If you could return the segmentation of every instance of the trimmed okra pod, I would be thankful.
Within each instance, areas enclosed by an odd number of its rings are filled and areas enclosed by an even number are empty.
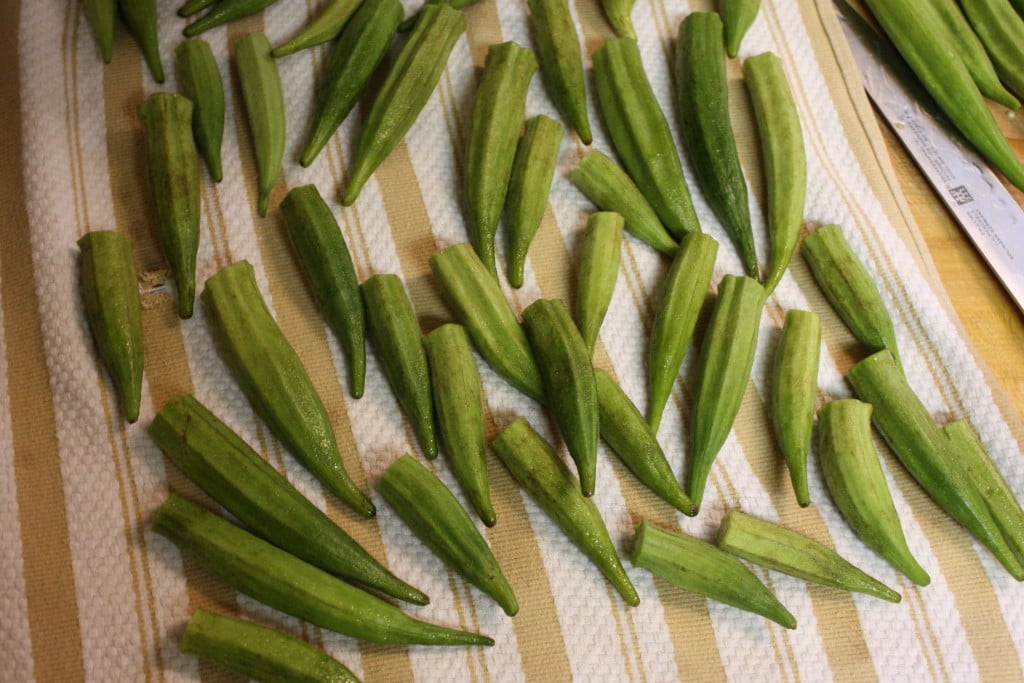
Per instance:
[[[112,59],[112,54],[114,35],[117,13],[117,0],[85,0],[83,4],[86,16],[95,36],[103,61],[109,64]]]
[[[285,145],[285,114],[282,84],[276,64],[270,54],[270,43],[264,34],[250,33],[235,41],[236,61],[240,84],[253,142],[259,180],[258,191],[258,209],[260,216],[266,216],[269,202],[269,195],[280,173]]]
[[[216,6],[196,21],[186,26],[182,33],[187,37],[193,37],[205,31],[256,13],[273,4],[276,0],[218,0]]]
[[[206,41],[197,38],[182,41],[175,50],[178,78],[183,94],[193,102],[192,128],[197,147],[204,159],[213,181],[222,181],[221,149],[225,120],[225,98],[222,79],[210,46]]]
[[[992,63],[1000,78],[1017,97],[1024,97],[1024,46],[1021,41],[1024,34],[1024,18],[1017,14],[1008,0],[971,0],[960,3],[967,18],[991,59]],[[1017,107],[1008,106],[1015,109],[1020,107],[1019,101]]]
[[[567,0],[527,0],[532,22],[532,34],[543,80],[550,96],[556,107],[585,145],[590,145],[592,138],[587,107],[583,62],[576,25],[572,18]]]
[[[518,603],[513,591],[486,541],[456,498],[438,478],[406,453],[385,470],[376,487],[378,491],[404,522],[424,544],[447,565],[496,601],[508,616],[514,616],[518,611]]]
[[[349,20],[361,5],[364,0],[331,0],[297,35],[272,50],[271,55],[276,59],[331,41],[341,33]]]
[[[165,79],[160,52],[158,33],[158,22],[156,0],[118,0],[119,12],[129,32],[133,36],[141,51],[152,76],[157,83],[163,83]]]
[[[328,414],[298,356],[270,313],[257,286],[253,268],[246,260],[224,267],[208,279],[201,297],[211,322],[223,356],[243,391],[270,429],[293,455],[344,502],[364,516],[372,517],[375,511],[372,503],[354,484],[345,470]]]
[[[739,559],[709,543],[682,533],[669,531],[642,519],[635,531],[631,559],[635,566],[645,569],[682,589],[708,597],[728,605],[763,616],[789,629],[796,629],[796,620],[765,586]]]
[[[600,329],[611,301],[618,275],[621,253],[621,246],[624,221],[621,215],[613,212],[598,212],[590,215],[586,229],[582,238],[577,276],[576,316],[578,328],[589,353],[592,358]]]
[[[601,4],[605,14],[616,33],[621,37],[637,40],[637,35],[630,14],[636,0],[602,0]]]
[[[624,569],[595,503],[592,499],[581,495],[579,483],[546,440],[534,431],[525,418],[519,417],[491,441],[491,446],[519,484],[524,487],[536,503],[567,535],[574,544],[589,558],[629,604],[634,606],[639,604],[639,596]]]
[[[196,259],[199,242],[201,195],[199,180],[199,159],[192,130],[192,102],[183,96],[167,93],[153,93],[139,105],[139,114],[145,135],[149,184],[154,200],[161,244],[174,276],[178,300],[178,315],[182,318],[191,318],[194,303]]]
[[[187,0],[177,11],[178,15],[182,17],[189,17],[214,4],[220,0]]]
[[[100,360],[109,374],[120,399],[125,420],[135,423],[139,416],[144,363],[140,297],[131,240],[116,231],[89,231],[77,241],[81,251],[79,276],[84,309]]]
[[[760,0],[719,0],[719,10],[724,28],[724,40],[726,52],[731,59],[736,57],[743,38],[755,20],[760,7]]]

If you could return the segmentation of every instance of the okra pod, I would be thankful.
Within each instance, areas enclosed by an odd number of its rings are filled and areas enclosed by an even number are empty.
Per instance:
[[[220,1],[218,0],[186,0],[177,12],[180,17],[189,17]]]
[[[612,159],[597,149],[591,149],[581,159],[571,174],[570,179],[600,210],[617,212],[624,217],[626,230],[636,238],[664,254],[671,256],[675,254],[679,246],[666,230],[657,214],[644,195],[625,171]]]
[[[532,23],[532,35],[542,76],[546,89],[559,112],[576,132],[583,144],[589,145],[593,139],[588,116],[583,62],[576,25],[572,18],[567,0],[527,0]]]
[[[145,137],[149,183],[154,201],[161,244],[174,276],[178,300],[178,314],[182,319],[191,317],[194,303],[196,259],[199,242],[201,195],[199,180],[199,159],[192,131],[192,102],[183,96],[167,93],[153,93],[139,105],[139,114]]]
[[[441,645],[492,645],[494,640],[485,636],[434,625],[411,618],[393,605],[345,582],[256,537],[231,523],[175,494],[171,495],[154,516],[152,525],[155,532],[163,535],[213,574],[239,591],[268,606],[321,627],[361,640],[378,643]]]
[[[280,58],[331,41],[340,34],[349,20],[360,6],[364,0],[331,0],[297,35],[272,50],[271,55],[275,58]]]
[[[682,533],[669,531],[642,519],[635,530],[631,559],[635,566],[642,568],[684,590],[699,594],[731,606],[763,616],[789,629],[796,629],[796,620],[765,586],[739,559],[709,543]]]
[[[257,286],[253,267],[246,261],[239,261],[222,269],[208,279],[201,297],[220,346],[221,353],[246,396],[274,434],[299,461],[345,503],[367,518],[374,515],[374,505],[354,484],[345,470],[328,414],[298,356],[270,313]]]
[[[523,124],[528,86],[538,66],[532,51],[511,41],[489,46],[480,83],[475,96],[467,142],[464,173],[467,226],[470,240],[485,266],[496,276],[494,245],[495,236],[504,206],[515,155],[515,149]]]
[[[217,4],[198,20],[186,26],[182,33],[187,37],[193,37],[205,31],[256,13],[273,4],[276,0],[218,0]]]
[[[1024,45],[1021,40],[1024,35],[1024,18],[1018,15],[1008,0],[963,0],[960,4],[970,24],[983,44],[1000,78],[1017,97],[1024,97]]]
[[[193,101],[192,128],[197,147],[204,159],[213,181],[220,182],[222,178],[221,150],[225,120],[225,98],[222,79],[210,46],[206,41],[197,38],[182,41],[175,50],[178,78],[184,96]]]
[[[270,53],[270,44],[265,35],[258,33],[249,33],[235,41],[235,55],[240,84],[253,143],[259,180],[258,191],[258,211],[261,216],[266,216],[269,202],[269,196],[281,170],[285,141],[285,115],[282,85],[277,67]]]
[[[159,47],[157,13],[156,0],[118,0],[119,12],[129,32],[133,37],[138,45],[149,70],[154,80],[158,83],[163,83],[165,79]]]
[[[564,132],[561,124],[545,115],[537,115],[526,121],[524,134],[518,143],[509,183],[505,207],[508,248],[508,281],[513,288],[520,288],[523,283],[525,261],[529,247],[542,221],[545,210]]]
[[[691,12],[679,25],[676,49],[675,69],[677,101],[683,141],[703,195],[734,243],[745,273],[756,279],[759,275],[748,202],[747,187],[730,120],[722,25],[719,15],[713,12]]]
[[[84,0],[85,13],[100,49],[101,57],[105,63],[111,63],[115,27],[117,14],[117,0]]]
[[[125,419],[132,424],[137,421],[140,408],[144,361],[140,298],[131,240],[116,231],[89,231],[77,241],[80,251],[80,270],[79,275],[82,298],[87,320],[101,361],[108,373],[119,396]]]
[[[605,14],[618,36],[635,40],[638,38],[630,16],[635,0],[602,0],[601,3]]]
[[[611,301],[618,275],[621,253],[621,246],[624,221],[621,215],[613,212],[598,212],[590,215],[586,229],[582,238],[577,275],[576,315],[578,328],[591,358],[599,332]]]
[[[739,47],[744,37],[755,20],[760,8],[760,0],[719,0],[719,11],[724,28],[724,42],[727,55],[731,58],[735,58],[739,51]]]
[[[852,530],[862,541],[918,585],[923,586],[930,584],[930,577],[913,556],[909,548],[876,451],[872,442],[871,422],[872,406],[855,399],[842,399],[827,403],[818,411],[818,454],[825,482],[833,500]]]
[[[354,399],[363,396],[365,377],[365,316],[358,278],[344,237],[331,210],[319,193],[314,184],[292,188],[279,206],[291,243],[323,316],[339,341],[348,365],[349,392]]]
[[[410,129],[438,83],[454,45],[465,29],[466,23],[462,13],[446,5],[428,5],[422,11],[413,31],[392,66],[374,100],[359,138],[355,161],[342,201],[343,205],[349,206],[356,200],[364,184]]]
[[[455,9],[460,10],[464,9],[480,2],[480,0],[427,0],[424,6],[436,4],[445,4],[450,6]],[[422,12],[422,7],[421,10],[412,15],[403,21],[399,26],[399,32],[407,32],[411,30]]]
[[[677,480],[655,435],[631,400],[605,370],[596,370],[595,375],[598,401],[601,436],[636,477],[649,488],[681,512],[692,517],[696,512],[696,508]]]
[[[626,38],[617,38],[606,41],[592,56],[597,97],[604,120],[615,149],[629,174],[654,209],[661,222],[674,237],[681,238],[686,232],[700,232],[700,227],[684,177],[680,160],[666,119],[658,103],[645,73],[636,41]]]
[[[423,543],[447,565],[496,601],[508,616],[514,616],[518,611],[518,603],[513,591],[486,541],[456,498],[438,478],[407,454],[400,457],[385,470],[376,488],[398,515]]]
[[[728,510],[719,528],[716,542],[719,548],[758,565],[818,584],[864,594],[894,603],[901,601],[901,595],[864,572],[830,548],[808,537],[776,524],[750,516],[738,510]]]
[[[524,418],[519,417],[491,441],[491,446],[519,484],[524,487],[536,503],[567,535],[574,544],[589,558],[629,604],[634,606],[639,604],[639,596],[623,567],[605,525],[593,500],[581,494],[578,482],[548,442],[536,432]]]

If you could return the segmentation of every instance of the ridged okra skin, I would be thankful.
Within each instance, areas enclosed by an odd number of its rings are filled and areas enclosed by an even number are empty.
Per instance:
[[[602,115],[616,151],[628,173],[652,206],[665,228],[677,239],[688,232],[700,232],[700,226],[683,174],[681,163],[666,119],[658,103],[645,73],[636,41],[626,38],[609,39],[592,56],[597,97]]]
[[[387,75],[372,105],[360,135],[355,159],[349,181],[342,198],[343,205],[348,206],[354,203],[366,181],[403,138],[417,118],[438,83],[454,45],[465,29],[466,23],[462,13],[447,5],[428,5],[421,12],[414,29]]]
[[[279,175],[283,159],[286,127],[282,84],[276,64],[270,54],[271,46],[265,35],[257,33],[249,33],[237,40],[234,45],[237,70],[253,143],[259,180],[258,187],[258,209],[260,216],[267,216],[270,193]]]
[[[179,318],[190,318],[193,312],[195,293],[195,272],[200,233],[201,198],[199,160],[192,130],[192,102],[183,96],[169,93],[153,93],[141,103],[138,110],[145,138],[149,184],[155,206],[161,245],[172,270],[177,292]]]
[[[197,147],[204,159],[213,181],[220,182],[223,176],[221,160],[221,150],[225,120],[225,98],[222,79],[210,46],[206,41],[197,38],[182,41],[175,50],[178,78],[183,94],[193,102],[192,128]]]
[[[871,420],[872,406],[855,399],[843,399],[829,402],[818,411],[818,455],[827,487],[837,507],[855,534],[871,548],[918,585],[923,586],[930,584],[930,577],[913,556],[909,548],[876,451],[872,441]]]
[[[199,19],[185,27],[183,34],[187,37],[194,37],[205,31],[256,13],[273,4],[276,0],[218,0],[217,4]]]
[[[577,30],[571,15],[568,0],[527,0],[532,22],[532,34],[542,75],[547,91],[559,112],[576,132],[583,144],[588,145],[593,141],[587,108],[585,80],[582,57]]]
[[[468,232],[475,249],[484,265],[496,276],[495,251],[495,235],[504,208],[518,140],[523,125],[528,86],[537,68],[537,62],[531,50],[510,41],[489,46],[480,83],[475,96],[466,147],[464,177]]]
[[[246,260],[224,267],[208,279],[201,297],[222,355],[245,394],[270,429],[293,455],[344,502],[364,516],[372,517],[375,513],[373,504],[356,486],[346,472],[327,411],[295,351],[270,313],[256,284],[254,270]]]
[[[516,597],[489,546],[457,499],[437,477],[406,453],[387,468],[377,484],[377,489],[406,525],[443,561],[467,580],[494,599],[508,616],[514,616],[519,609]]]
[[[611,212],[598,212],[590,215],[581,243],[577,279],[576,315],[578,328],[588,351],[592,357],[599,332],[612,298],[619,271],[624,220],[621,215]]]
[[[491,441],[491,446],[516,480],[539,506],[567,535],[570,539],[597,567],[630,606],[639,605],[639,596],[623,567],[607,529],[593,500],[581,494],[579,483],[546,440],[537,433],[523,417],[515,420]]]
[[[631,19],[631,12],[636,0],[602,0],[601,3],[605,14],[615,31],[621,37],[637,40],[637,35]]]
[[[153,79],[158,83],[163,83],[165,79],[159,47],[157,12],[156,0],[118,0],[119,13],[129,31],[139,46]]]
[[[83,4],[87,19],[93,32],[99,48],[102,59],[106,63],[111,63],[114,36],[117,14],[117,0],[84,0]]]
[[[139,418],[144,360],[140,297],[131,240],[114,231],[90,231],[78,240],[80,251],[80,269],[79,276],[82,299],[87,319],[100,359],[110,376],[120,399],[124,418],[132,424]]]
[[[266,605],[318,626],[361,640],[378,643],[441,645],[492,645],[494,640],[485,636],[434,625],[411,618],[393,605],[345,582],[256,537],[231,523],[175,494],[171,495],[153,517],[152,530],[164,536],[213,574],[239,591]]]
[[[480,2],[480,0],[426,0],[424,7],[428,5],[434,5],[445,4],[455,9],[460,10],[467,8]],[[399,27],[399,31],[404,33],[412,30],[422,11],[422,9],[403,21]]]
[[[178,10],[177,14],[182,17],[189,17],[216,3],[219,0],[187,0]]]
[[[760,8],[760,0],[719,0],[719,11],[724,29],[724,42],[727,55],[731,58],[735,58],[739,51],[740,44],[755,20]]]
[[[262,625],[198,609],[193,613],[182,635],[181,652],[206,658],[248,678],[270,681],[328,681],[332,683],[359,683],[359,679],[344,665],[324,652],[302,640]]]
[[[1024,45],[1021,40],[1024,35],[1024,18],[1017,14],[1008,0],[966,0],[960,4],[971,26],[983,44],[1000,78],[1017,97],[1024,97]]]
[[[364,4],[362,0],[331,0],[328,4],[324,5],[317,15],[295,36],[272,50],[272,56],[276,59],[331,41],[341,33],[349,20],[358,9]]]

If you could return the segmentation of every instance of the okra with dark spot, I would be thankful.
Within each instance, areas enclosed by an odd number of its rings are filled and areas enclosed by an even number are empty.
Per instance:
[[[210,46],[206,41],[197,38],[182,41],[175,50],[178,78],[183,94],[193,102],[192,128],[197,147],[204,159],[214,181],[218,182],[222,180],[221,150],[225,120],[225,98],[222,79]]]
[[[593,141],[587,108],[586,90],[582,56],[576,25],[572,18],[567,0],[527,0],[532,23],[532,35],[542,75],[547,91],[559,112],[576,132],[583,144],[588,145]]]
[[[613,212],[598,212],[590,215],[582,240],[577,277],[576,315],[578,328],[588,351],[592,357],[601,326],[611,301],[618,276],[624,220],[621,215]]]
[[[282,85],[277,67],[270,53],[270,43],[264,34],[250,33],[235,41],[235,55],[240,84],[253,143],[259,180],[258,191],[258,211],[261,216],[266,216],[269,202],[269,196],[281,170],[285,141],[285,113]]]

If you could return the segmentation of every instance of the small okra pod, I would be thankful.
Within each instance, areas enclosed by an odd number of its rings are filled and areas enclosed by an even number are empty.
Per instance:
[[[595,374],[597,390],[601,436],[635,476],[649,488],[684,514],[693,516],[696,512],[695,507],[678,482],[654,434],[635,405],[606,371],[598,370]]]
[[[319,680],[337,683],[359,683],[359,679],[343,664],[313,645],[278,630],[240,619],[196,609],[182,633],[181,652],[205,658],[246,677],[258,680]]]
[[[269,311],[256,283],[254,269],[247,261],[240,261],[223,268],[208,279],[201,297],[222,355],[245,394],[258,413],[290,453],[344,502],[365,517],[374,516],[374,505],[356,486],[345,470],[328,413],[298,356]]]
[[[438,455],[434,422],[433,402],[428,364],[418,321],[400,278],[393,274],[378,274],[367,278],[361,286],[370,337],[395,396],[411,420],[419,443],[427,458],[435,459]]]
[[[526,120],[524,133],[518,144],[510,178],[505,208],[508,249],[508,279],[511,286],[517,288],[522,287],[526,257],[530,245],[542,221],[545,210],[564,132],[562,125],[553,119],[543,115],[538,115]]]
[[[631,561],[636,566],[642,568],[684,590],[696,593],[734,607],[760,615],[790,629],[796,628],[796,620],[768,589],[739,559],[709,543],[685,534],[666,530],[643,519],[636,528],[633,543]]]
[[[735,58],[739,51],[739,47],[744,37],[756,18],[760,7],[760,0],[719,0],[719,10],[724,28],[724,39],[726,52],[730,58]]]
[[[189,17],[220,1],[218,0],[187,0],[179,9],[177,13],[182,17]]]
[[[613,212],[598,212],[590,215],[586,229],[582,238],[577,279],[576,315],[578,328],[589,353],[592,358],[599,332],[612,298],[619,271],[624,220],[621,215]]]
[[[218,0],[217,5],[196,21],[185,27],[183,34],[187,37],[194,37],[205,31],[256,13],[273,4],[276,0]]]
[[[193,102],[192,128],[197,147],[204,159],[214,181],[218,182],[222,180],[221,150],[225,120],[225,97],[221,75],[209,44],[199,38],[182,41],[175,50],[179,82],[184,95]]]
[[[847,376],[859,398],[873,405],[872,422],[885,439],[898,459],[933,500],[988,548],[1015,579],[1024,581],[1024,570],[1005,541],[985,502],[976,482],[972,479],[961,456],[955,452],[949,439],[935,423],[931,415],[910,386],[902,370],[888,350],[882,350],[857,363],[849,371]]]
[[[703,195],[734,243],[746,274],[755,278],[759,276],[746,184],[730,120],[721,17],[713,12],[691,12],[679,25],[675,57],[675,77],[678,108],[684,145]]]
[[[771,246],[771,255],[764,283],[767,296],[772,293],[785,272],[797,244],[802,223],[807,181],[807,166],[801,124],[781,60],[773,53],[763,53],[743,61],[744,78],[750,97],[760,138],[767,195],[767,223]]]
[[[601,3],[605,14],[615,31],[620,37],[629,38],[635,40],[638,38],[630,16],[635,0],[602,0]]]
[[[585,145],[590,145],[592,138],[587,107],[583,62],[576,25],[572,18],[567,0],[527,0],[532,23],[532,34],[542,75],[547,91],[556,107]]]
[[[825,482],[833,500],[852,530],[863,542],[918,585],[923,586],[930,584],[930,577],[913,556],[909,548],[876,451],[872,441],[871,420],[872,406],[855,399],[842,399],[827,403],[818,412],[818,454]]]
[[[349,181],[342,200],[343,205],[349,206],[356,200],[363,186],[376,169],[404,137],[419,115],[436,86],[447,64],[448,58],[456,42],[465,30],[466,22],[461,12],[447,5],[428,5],[422,11],[413,31],[392,66],[374,100],[360,135],[355,159]]]
[[[154,200],[161,244],[174,276],[178,299],[178,314],[182,319],[191,317],[194,303],[196,259],[199,242],[201,199],[199,160],[192,130],[192,102],[183,96],[169,93],[153,93],[139,105],[139,114],[145,135],[149,184]]]
[[[163,83],[165,79],[159,48],[157,12],[156,0],[117,0],[120,14],[129,32],[139,46],[151,75],[157,83]]]
[[[285,143],[285,114],[282,84],[276,64],[270,54],[270,44],[265,35],[258,33],[249,33],[235,41],[235,52],[238,74],[249,125],[252,136],[259,180],[258,189],[258,211],[261,216],[266,216],[271,192],[281,168]]]
[[[494,245],[496,232],[504,206],[515,156],[515,149],[523,124],[528,86],[537,68],[537,62],[532,51],[511,41],[489,46],[480,83],[475,96],[467,142],[464,174],[468,232],[470,240],[485,266],[496,276]]]
[[[663,254],[670,256],[675,254],[679,246],[665,228],[650,203],[626,172],[612,159],[597,149],[591,149],[581,159],[571,174],[570,179],[600,210],[617,212],[624,217],[626,231]]]
[[[615,38],[607,41],[592,54],[597,97],[605,123],[616,150],[630,176],[650,203],[664,226],[674,237],[681,238],[686,232],[700,232],[700,226],[684,177],[680,159],[666,119],[659,105],[646,75],[636,41],[626,38]]]
[[[793,309],[787,312],[782,332],[775,352],[770,393],[771,418],[775,435],[787,466],[798,503],[803,508],[810,503],[807,475],[807,458],[811,441],[821,339],[821,326],[819,317],[811,312]]]
[[[339,341],[348,365],[349,392],[354,399],[363,396],[365,376],[365,318],[362,297],[356,272],[345,239],[331,210],[319,193],[314,184],[292,188],[279,206],[291,243],[323,316]]]
[[[424,5],[446,4],[457,10],[462,10],[480,2],[480,0],[428,0]],[[422,11],[422,7],[421,10],[412,15],[403,21],[399,26],[399,31],[404,33],[410,31],[414,26]]]
[[[111,63],[115,27],[117,14],[117,0],[86,0],[83,2],[86,15],[99,47],[102,58],[105,63]]]
[[[665,407],[691,341],[698,318],[708,294],[718,247],[717,240],[703,233],[690,233],[684,237],[665,279],[661,298],[652,325],[648,358],[649,388],[649,400],[647,420],[653,432],[657,433]]]
[[[466,329],[457,324],[451,323],[438,327],[423,338],[431,376],[431,385],[442,445],[454,475],[459,482],[480,519],[489,527],[493,527],[496,522],[488,484],[483,399],[481,381]]]
[[[562,301],[557,299],[539,299],[523,311],[523,324],[544,385],[545,404],[552,414],[577,468],[583,496],[593,496],[596,477],[597,443],[599,435],[599,415],[593,367],[585,344]]]
[[[865,594],[894,603],[901,601],[901,595],[870,576],[828,547],[806,536],[776,524],[750,516],[738,510],[728,510],[719,528],[716,542],[718,547],[741,558],[764,567],[822,585]]]
[[[407,454],[400,457],[385,470],[376,487],[378,491],[396,513],[423,543],[447,565],[496,601],[508,616],[514,616],[518,611],[518,603],[513,591],[486,541],[460,503],[440,479]]]
[[[1021,40],[1024,35],[1024,18],[1017,14],[1008,0],[971,0],[960,3],[964,13],[987,52],[1000,78],[1017,97],[1024,97],[1024,45]]]
[[[801,243],[801,252],[819,286],[839,316],[858,340],[874,351],[888,349],[899,364],[899,359],[893,322],[873,278],[861,262],[844,236],[840,226],[833,224],[821,227],[807,235]]]
[[[751,374],[764,299],[764,290],[754,278],[729,274],[722,278],[717,298],[700,351],[693,402],[691,429],[691,451],[688,493],[696,505],[700,506],[710,469],[729,433],[738,413]]]
[[[513,310],[504,295],[498,283],[479,260],[471,245],[462,243],[435,252],[429,259],[430,267],[459,323],[463,325],[480,354],[495,371],[523,393],[539,401],[544,397],[544,387],[528,339]]]
[[[110,376],[119,396],[125,418],[130,423],[136,422],[139,415],[144,364],[140,298],[131,240],[116,231],[90,231],[78,240],[80,251],[80,285],[85,312],[100,359]]]
[[[353,14],[361,5],[364,0],[330,0],[320,11],[299,33],[289,40],[273,49],[271,55],[275,58],[280,58],[331,41],[340,34]]]
[[[525,418],[519,417],[491,441],[491,446],[519,484],[524,487],[535,502],[597,567],[622,596],[629,605],[636,606],[639,602],[639,596],[624,569],[608,531],[593,500],[581,494],[579,483],[548,442],[532,428]]]
[[[353,108],[391,44],[403,11],[400,0],[364,0],[343,30],[332,50],[331,56],[319,89],[315,114],[300,161],[302,166],[307,167],[311,164]]]

